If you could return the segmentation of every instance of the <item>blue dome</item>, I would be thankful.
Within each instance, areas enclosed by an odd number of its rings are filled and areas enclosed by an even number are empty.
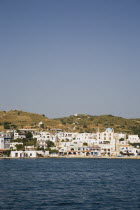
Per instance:
[[[107,132],[112,131],[112,128],[107,128],[106,130]]]

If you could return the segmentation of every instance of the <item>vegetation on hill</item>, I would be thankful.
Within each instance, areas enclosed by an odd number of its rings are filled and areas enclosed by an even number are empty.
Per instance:
[[[94,132],[99,131],[97,130],[103,131],[108,127],[114,128],[115,132],[122,132],[129,133],[140,134],[140,120],[136,119],[127,119],[110,115],[93,116],[89,115],[78,115],[74,116],[73,114],[73,116],[62,118],[56,119],[62,122],[61,123],[67,127],[72,128],[77,131],[82,132]]]
[[[42,122],[44,126],[41,125],[41,127],[44,127],[44,129],[60,128],[60,129],[64,127],[61,122],[57,121],[58,120],[53,120],[49,119],[43,114],[41,115],[33,113],[20,111],[16,110],[12,110],[10,111],[0,111],[0,129],[1,131],[7,129],[14,129],[31,128],[36,128],[41,129],[38,124],[40,123],[38,122]]]
[[[127,119],[110,115],[103,115],[99,116],[85,115],[77,114],[79,115],[73,115],[68,117],[52,119],[48,119],[44,114],[41,115],[33,113],[25,112],[21,111],[14,110],[10,111],[0,111],[0,130],[2,131],[8,129],[32,128],[45,130],[60,129],[70,132],[95,132],[99,129],[101,131],[103,131],[108,127],[114,128],[115,132],[122,132],[136,134],[140,135],[140,119]],[[39,127],[39,122],[43,122],[43,126]]]

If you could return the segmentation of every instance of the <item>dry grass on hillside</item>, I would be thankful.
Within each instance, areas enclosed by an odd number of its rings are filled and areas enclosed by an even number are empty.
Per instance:
[[[49,119],[43,115],[28,112],[13,110],[15,111],[10,111],[6,112],[4,111],[0,111],[0,130],[4,130],[4,123],[9,123],[10,129],[15,128],[17,129],[22,128],[28,127],[33,128],[38,128],[39,130],[38,123],[42,121],[44,125],[44,129],[62,129],[66,131],[73,132],[96,132],[99,128],[101,132],[102,131],[103,131],[108,127],[114,128],[115,132],[120,132],[131,133],[133,132],[133,128],[139,129],[140,127],[140,119],[127,119],[110,115],[93,116],[89,115],[85,115],[71,116],[63,118],[53,119]]]

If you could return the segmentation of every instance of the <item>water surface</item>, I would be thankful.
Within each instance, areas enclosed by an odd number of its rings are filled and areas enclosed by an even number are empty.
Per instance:
[[[104,159],[67,159],[64,158],[60,159],[0,159],[0,209],[27,209],[68,210],[78,209],[83,210],[89,209],[96,210],[96,209],[105,210],[125,209],[130,210],[140,209],[140,160]]]

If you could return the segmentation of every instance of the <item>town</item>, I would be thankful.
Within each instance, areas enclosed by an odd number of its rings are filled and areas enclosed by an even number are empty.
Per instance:
[[[0,132],[0,157],[3,158],[9,157],[10,158],[25,158],[48,157],[96,157],[94,158],[103,157],[140,157],[140,139],[138,135],[128,135],[124,133],[115,133],[114,128],[107,128],[103,133],[98,129],[96,133],[86,133],[70,132],[66,132],[60,129],[53,129],[49,131],[27,128],[17,130],[8,130],[4,132]],[[40,121],[39,126],[41,127],[42,123]]]

